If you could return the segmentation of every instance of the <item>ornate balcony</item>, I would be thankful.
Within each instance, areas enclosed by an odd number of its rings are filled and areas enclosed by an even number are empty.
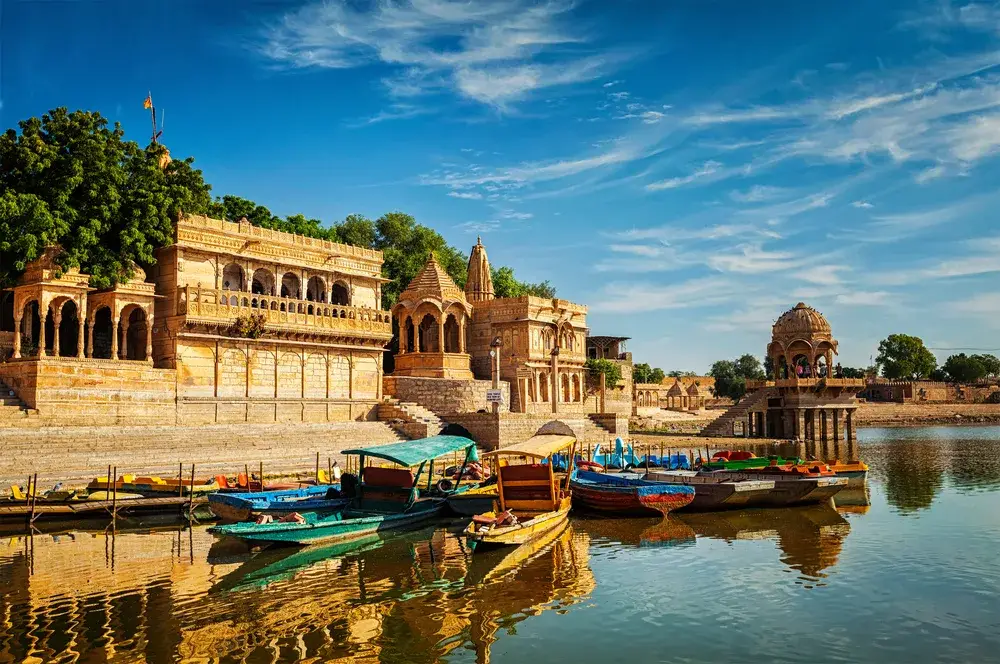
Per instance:
[[[230,323],[239,316],[254,315],[264,315],[266,327],[275,331],[330,336],[352,336],[387,341],[392,338],[391,316],[389,312],[362,307],[344,306],[289,298],[188,286],[178,289],[177,314],[186,317],[186,322],[218,325]]]
[[[785,388],[814,388],[821,385],[830,388],[864,388],[867,382],[863,379],[845,378],[795,378],[768,380],[748,380],[746,383],[748,391],[770,387]]]

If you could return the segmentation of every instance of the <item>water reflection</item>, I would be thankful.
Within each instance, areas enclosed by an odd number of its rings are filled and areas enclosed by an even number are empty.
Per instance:
[[[595,584],[588,565],[589,537],[568,527],[536,546],[494,556],[470,556],[456,532],[443,528],[422,531],[385,541],[375,540],[348,554],[335,547],[252,552],[226,541],[217,542],[201,528],[166,533],[45,535],[3,540],[0,552],[0,614],[6,617],[0,649],[0,661],[76,656],[174,661],[177,657],[188,659],[295,661],[308,658],[434,662],[458,647],[475,652],[477,661],[486,661],[498,633],[539,612],[554,609],[563,610],[589,595]],[[113,560],[103,555],[113,545]]]

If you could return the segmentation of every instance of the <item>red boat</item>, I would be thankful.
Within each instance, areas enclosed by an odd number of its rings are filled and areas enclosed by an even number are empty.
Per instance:
[[[642,480],[586,471],[577,471],[570,483],[573,507],[611,515],[634,516],[666,515],[670,511],[686,506],[694,500],[695,490],[691,486],[648,482]]]

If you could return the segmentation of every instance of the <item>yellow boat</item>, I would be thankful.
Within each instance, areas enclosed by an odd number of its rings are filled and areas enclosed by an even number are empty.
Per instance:
[[[533,541],[564,525],[567,520],[571,505],[569,485],[570,469],[567,463],[567,472],[554,472],[553,455],[570,449],[568,459],[574,459],[576,443],[575,436],[558,434],[539,434],[521,443],[485,454],[497,458],[498,473],[497,494],[498,510],[476,515],[464,532],[472,549],[521,545]],[[527,463],[511,464],[510,459],[524,459]]]

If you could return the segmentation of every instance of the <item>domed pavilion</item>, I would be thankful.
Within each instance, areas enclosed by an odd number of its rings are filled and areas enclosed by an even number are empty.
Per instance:
[[[854,439],[853,414],[858,405],[855,396],[865,385],[864,380],[843,378],[835,361],[839,346],[828,321],[820,312],[801,301],[777,319],[772,328],[772,337],[766,352],[767,380],[747,382],[748,393],[741,401],[705,429],[703,435],[726,436],[737,435],[741,429],[745,436],[820,442]]]

